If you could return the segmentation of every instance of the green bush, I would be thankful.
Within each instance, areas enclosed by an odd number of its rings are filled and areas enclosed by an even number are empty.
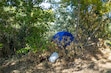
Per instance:
[[[34,27],[29,27],[29,28],[26,33],[27,33],[27,37],[26,35],[24,38],[26,45],[25,47],[18,50],[17,49],[17,53],[27,53],[29,51],[38,52],[39,51],[43,51],[47,49],[46,47],[47,45],[46,41],[47,42],[45,38],[44,37],[45,33],[47,29],[43,26],[42,27],[40,26],[35,27],[37,26],[32,26]],[[43,28],[44,28],[44,29],[43,30]]]
[[[2,49],[3,45],[4,44],[0,43],[0,49]]]

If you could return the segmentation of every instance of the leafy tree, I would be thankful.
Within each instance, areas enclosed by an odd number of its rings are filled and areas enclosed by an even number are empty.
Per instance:
[[[94,39],[95,38],[107,38],[109,34],[108,31],[106,34],[106,28],[108,28],[107,25],[111,22],[109,17],[105,15],[107,15],[110,12],[111,8],[110,2],[108,1],[109,2],[104,2],[100,0],[74,0],[68,1],[70,0],[61,0],[56,4],[60,4],[58,6],[63,9],[63,8],[66,9],[69,5],[71,9],[69,9],[74,11],[71,12],[70,10],[68,14],[65,9],[65,12],[61,12],[64,10],[59,11],[59,19],[57,19],[58,25],[59,23],[61,27],[60,29],[64,28],[64,24],[66,25],[65,27],[67,31],[67,26],[70,26],[68,31],[72,29],[71,27],[73,27],[72,33],[73,32],[75,32],[75,36],[77,33],[77,38],[79,38],[82,42],[83,40],[83,42],[88,40],[88,38]],[[70,16],[71,18],[72,19],[68,20],[67,19],[69,15],[70,12]],[[67,5],[62,6],[60,5],[65,4]],[[60,10],[59,8],[56,10]]]
[[[52,23],[54,18],[53,15],[53,11],[51,9],[45,10],[38,5],[43,2],[42,0],[38,1],[40,0],[33,2],[32,0],[26,1],[21,0],[17,1],[11,1],[13,0],[7,1],[9,0],[5,1],[1,1],[0,4],[0,12],[1,10],[0,19],[0,43],[3,44],[3,49],[2,47],[3,53],[6,56],[7,53],[7,56],[12,53],[14,53],[18,50],[20,49],[19,54],[22,50],[22,52],[28,52],[30,50],[38,51],[41,48],[42,51],[42,46],[43,46],[47,43],[45,43],[46,41],[44,37],[46,37],[46,32],[48,31],[50,24],[51,21]],[[24,51],[24,48],[27,48],[28,45],[30,48],[31,49],[26,49]],[[44,45],[42,45],[43,43]]]
[[[53,9],[54,8],[55,15],[56,21],[55,19],[55,24],[54,29],[58,31],[66,30],[69,31],[74,31],[75,26],[72,27],[72,25],[73,21],[72,23],[73,16],[72,12],[73,14],[73,9],[71,8],[72,6],[72,4],[65,2],[51,2],[52,4]]]

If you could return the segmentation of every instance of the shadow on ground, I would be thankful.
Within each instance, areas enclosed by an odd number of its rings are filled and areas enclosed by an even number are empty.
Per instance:
[[[85,51],[84,49],[83,54],[79,55],[77,55],[73,58],[70,61],[70,57],[69,60],[66,60],[66,59],[62,57],[58,59],[55,63],[50,63],[48,60],[49,55],[40,57],[39,54],[35,54],[31,53],[27,55],[25,55],[20,58],[16,58],[16,57],[8,59],[0,59],[0,73],[111,73],[111,52],[110,48],[109,51],[107,46],[105,47],[100,47],[99,45],[99,48],[97,43],[95,44],[90,46],[84,47]],[[102,51],[100,50],[104,50],[104,52]]]

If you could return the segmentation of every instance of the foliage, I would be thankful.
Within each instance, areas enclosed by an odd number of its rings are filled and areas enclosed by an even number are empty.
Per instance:
[[[3,46],[4,45],[0,43],[0,50]]]
[[[72,25],[73,21],[72,23],[73,16],[72,11],[73,9],[70,10],[70,6],[72,5],[66,2],[62,2],[58,3],[60,2],[56,3],[58,2],[53,3],[52,1],[52,7],[54,8],[55,16],[56,20],[55,18],[55,24],[53,29],[59,31],[65,30],[70,31],[74,31],[75,29],[74,30],[75,26],[72,26]],[[69,7],[69,8],[68,9],[68,7]]]
[[[60,29],[64,28],[64,24],[65,26],[66,31],[68,27],[68,31],[72,32],[77,35],[77,38],[81,40],[83,42],[87,41],[89,37],[90,38],[92,39],[97,38],[107,38],[111,36],[110,32],[106,29],[110,28],[108,26],[108,24],[111,22],[109,17],[108,14],[109,13],[111,9],[111,5],[110,4],[111,2],[104,2],[100,0],[74,0],[68,1],[70,0],[62,0],[58,3],[60,3],[59,5],[61,6],[60,9],[61,7],[62,8],[66,9],[65,12],[59,11],[58,15],[59,14],[60,14],[59,19],[58,17],[56,23],[57,21],[60,26],[61,26]],[[69,7],[70,7],[72,11],[67,12],[67,9]],[[70,19],[68,21],[67,19],[70,15]],[[62,6],[61,5],[63,4],[67,4],[63,6]],[[58,8],[57,10],[59,10],[59,8]],[[57,27],[59,28],[58,25]],[[73,27],[73,31],[72,29]]]
[[[111,2],[103,2],[100,0],[61,0],[57,2],[56,1],[50,2],[52,5],[53,10],[51,9],[45,9],[39,6],[45,0],[33,0],[25,1],[21,0],[17,1],[7,0],[3,0],[1,1],[0,2],[0,13],[1,11],[0,18],[0,43],[3,44],[2,49],[9,54],[10,54],[9,51],[13,52],[14,53],[19,50],[24,51],[24,53],[29,51],[29,50],[36,51],[40,51],[46,49],[47,49],[48,36],[52,34],[52,30],[57,31],[66,30],[72,33],[77,35],[77,39],[78,37],[83,43],[87,41],[89,37],[90,38],[92,39],[99,38],[109,38],[111,35],[110,26],[111,20],[108,15],[111,9]],[[55,21],[55,22],[52,28],[51,25],[53,24],[51,23]],[[54,14],[56,19],[54,21]],[[49,1],[51,0],[47,0]]]
[[[45,35],[46,37],[46,32],[49,30],[50,22],[53,22],[54,18],[53,15],[53,11],[51,9],[45,10],[42,9],[39,5],[42,1],[42,0],[35,2],[35,3],[30,0],[31,1],[24,1],[20,0],[18,1],[1,1],[0,4],[0,13],[1,11],[0,18],[0,41],[2,45],[3,43],[3,48],[2,48],[6,54],[5,50],[9,49],[12,52],[16,53],[16,51],[20,53],[21,50],[21,53],[26,52],[29,50],[33,50],[33,48],[36,52],[37,51],[41,48],[42,48],[43,44],[45,47],[45,44],[44,44],[46,41],[44,37]],[[27,48],[28,46],[28,50]]]
[[[29,47],[26,43],[26,47],[24,48],[19,49],[17,52],[17,53],[24,54],[28,53],[29,51],[30,49],[31,51],[30,45]]]

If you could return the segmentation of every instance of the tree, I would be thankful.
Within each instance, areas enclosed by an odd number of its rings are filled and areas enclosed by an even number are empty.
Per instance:
[[[79,38],[82,42],[83,40],[83,42],[88,40],[88,38],[94,39],[95,38],[107,38],[109,33],[107,35],[106,30],[107,24],[111,23],[110,22],[110,18],[106,16],[110,11],[111,10],[111,6],[109,0],[108,2],[104,2],[100,0],[86,0],[88,1],[84,0],[59,0],[61,1],[57,3],[60,5],[62,4],[66,4],[66,5],[61,7],[63,10],[63,8],[67,8],[69,5],[71,9],[69,9],[74,11],[70,12],[72,11],[69,12],[71,15],[70,14],[71,18],[70,20],[67,20],[68,16],[68,13],[66,12],[62,13],[61,11],[58,12],[62,15],[59,16],[59,20],[56,21],[60,24],[62,25],[60,25],[61,27],[60,29],[64,28],[64,24],[66,23],[66,26],[65,26],[67,30],[67,26],[69,26],[73,27],[74,30],[71,32],[75,32],[75,36],[77,33],[77,38]],[[68,29],[73,29],[71,28],[70,28]],[[62,22],[64,23],[61,23]]]
[[[74,26],[73,27],[71,26],[73,22],[72,22],[72,19],[73,19],[73,14],[72,13],[73,13],[73,9],[72,8],[74,8],[72,7],[72,4],[70,4],[66,2],[51,2],[52,3],[52,7],[53,7],[55,14],[55,18],[57,19],[55,20],[55,26],[54,27],[54,29],[58,31],[66,30],[71,32],[71,31],[74,31],[75,26]],[[72,7],[72,8],[71,8]]]
[[[53,15],[53,11],[49,9],[48,10],[44,10],[43,8],[38,5],[43,2],[42,1],[42,0],[35,2],[31,1],[33,0],[27,1],[18,0],[20,1],[15,1],[9,0],[11,1],[1,1],[0,4],[0,12],[1,10],[0,19],[0,34],[1,40],[0,38],[0,43],[3,44],[2,51],[3,49],[3,54],[7,55],[7,56],[12,53],[16,53],[16,51],[22,48],[22,50],[18,51],[21,52],[23,51],[28,52],[30,50],[37,51],[41,49],[42,51],[42,45],[46,43],[46,41],[44,37],[45,35],[46,37],[45,33],[48,31],[50,24],[51,21],[52,23],[54,18]],[[30,48],[31,49],[27,49],[24,47],[26,47],[29,46]],[[24,51],[23,48],[25,48],[26,49]]]

